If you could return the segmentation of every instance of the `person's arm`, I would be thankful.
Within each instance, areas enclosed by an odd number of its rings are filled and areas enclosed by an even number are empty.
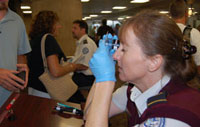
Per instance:
[[[49,69],[50,73],[55,77],[57,77],[65,75],[65,74],[79,70],[84,70],[88,69],[88,67],[84,65],[80,64],[68,63],[64,66],[62,66],[59,62],[58,56],[56,55],[51,55],[47,57],[47,62]]]
[[[125,86],[118,88],[112,95],[112,100],[110,106],[109,114],[109,118],[125,111],[126,109],[127,98],[126,97],[126,88],[128,87],[123,87]],[[92,86],[88,95],[84,109],[84,120],[86,120],[87,119],[88,111],[90,108],[92,100],[94,95],[96,85],[95,82]],[[116,101],[118,101],[117,103],[117,106],[116,103],[115,105]],[[121,100],[119,101],[117,100]],[[125,95],[124,93],[125,92]]]
[[[112,98],[112,94],[115,84],[115,82],[111,81],[108,81],[104,82],[100,82],[96,84],[94,95],[91,104],[90,109],[89,109],[87,118],[86,123],[86,127],[107,127],[108,125],[108,115],[110,107],[111,100]]]
[[[100,44],[98,49],[97,50],[94,54],[89,63],[89,65],[96,79],[96,83],[94,88],[93,86],[93,96],[90,98],[91,102],[87,112],[88,112],[86,116],[86,127],[104,127],[108,126],[108,117],[110,106],[112,95],[113,90],[115,85],[116,78],[115,77],[115,62],[112,57],[112,53],[110,51],[110,47],[105,45],[105,43],[102,39],[99,44]]]
[[[84,109],[84,114],[83,119],[86,120],[87,119],[88,111],[90,108],[92,100],[94,95],[96,83],[94,81],[94,83],[91,88],[87,97]]]

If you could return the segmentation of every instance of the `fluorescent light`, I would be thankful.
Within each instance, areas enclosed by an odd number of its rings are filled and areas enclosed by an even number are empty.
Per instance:
[[[112,11],[101,11],[101,13],[112,13]]]
[[[193,10],[195,8],[187,8],[191,10],[192,9]]]
[[[81,0],[81,2],[89,2],[91,0]]]
[[[31,14],[33,12],[31,11],[23,11],[24,14]]]
[[[123,6],[116,6],[111,9],[125,9],[127,7]]]
[[[130,1],[130,3],[145,3],[150,1],[148,0],[134,0]]]
[[[170,12],[168,11],[161,11],[158,13],[167,14]]]
[[[91,17],[83,17],[86,19],[91,19]]]
[[[118,20],[123,20],[125,18],[118,18]]]
[[[131,17],[131,16],[127,16],[126,19],[132,18]]]
[[[188,11],[188,15],[191,16],[193,13],[192,9],[189,9]]]
[[[90,15],[90,17],[98,17],[98,15],[92,15],[94,14]]]
[[[19,8],[24,9],[31,9],[31,7],[29,6],[22,6]]]

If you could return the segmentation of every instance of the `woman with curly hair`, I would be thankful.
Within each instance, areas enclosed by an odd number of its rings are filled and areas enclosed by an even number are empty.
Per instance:
[[[31,27],[30,33],[29,33],[31,48],[32,46],[32,51],[28,56],[28,65],[30,69],[29,79],[29,83],[28,94],[43,97],[50,98],[50,97],[45,87],[39,79],[38,77],[44,72],[44,68],[42,59],[41,50],[41,40],[44,35],[48,33],[48,34],[45,41],[45,53],[49,70],[52,76],[57,77],[59,77],[74,71],[85,70],[88,68],[82,64],[78,64],[70,63],[64,66],[63,67],[60,63],[61,58],[65,58],[65,56],[55,38],[56,35],[58,35],[58,31],[61,26],[59,23],[59,19],[56,13],[52,11],[40,11],[36,16]]]

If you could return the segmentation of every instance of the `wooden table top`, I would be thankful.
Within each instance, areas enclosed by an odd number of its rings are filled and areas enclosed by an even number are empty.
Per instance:
[[[54,110],[54,108],[56,105],[58,101],[57,101],[50,99],[33,96],[23,93],[13,93],[1,108],[0,111],[0,127],[79,127],[83,124],[83,120],[80,116],[68,113],[60,113]],[[64,102],[60,102],[74,107],[80,109],[80,105],[74,103]],[[16,100],[12,106],[10,112],[11,110],[11,113],[5,108],[12,102],[13,98],[16,98]],[[11,116],[12,113],[12,118],[8,116]]]

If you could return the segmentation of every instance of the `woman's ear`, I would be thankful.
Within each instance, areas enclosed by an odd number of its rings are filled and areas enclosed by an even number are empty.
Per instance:
[[[156,70],[160,69],[163,62],[163,57],[161,55],[157,54],[157,55],[152,56],[149,58],[148,69],[150,72],[156,71]]]

